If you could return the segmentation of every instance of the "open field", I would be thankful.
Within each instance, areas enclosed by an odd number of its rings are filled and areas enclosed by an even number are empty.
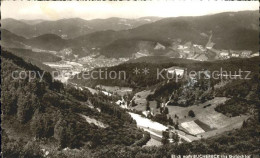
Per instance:
[[[146,101],[147,96],[153,93],[151,90],[146,90],[139,92],[135,94],[133,98],[135,102],[137,105],[133,107],[130,108],[133,109],[134,109],[138,111],[145,111],[146,109],[147,99]],[[160,109],[157,109],[156,101],[149,101],[150,106],[149,104],[151,111],[155,114],[156,114],[160,113]]]
[[[247,116],[243,116],[239,117],[236,117],[230,121],[230,123],[226,126],[222,128],[217,129],[210,131],[200,134],[203,138],[206,138],[210,137],[223,133],[227,131],[231,131],[232,130],[241,128],[242,125],[244,120],[245,120],[249,117]]]
[[[195,123],[199,126],[206,132],[213,130],[215,129],[210,128],[210,126],[204,123],[199,120],[194,120]]]
[[[136,93],[134,97],[136,104],[141,105],[146,103],[146,99],[148,95],[152,93],[150,90],[146,90]]]
[[[132,92],[132,88],[126,87],[111,86],[97,85],[96,88],[104,89],[106,91],[113,94],[117,94],[121,96],[125,96],[124,95]]]
[[[176,114],[179,118],[180,123],[181,122],[192,121],[190,120],[195,120],[196,118],[205,123],[203,120],[208,121],[208,119],[211,119],[213,124],[213,120],[217,121],[217,119],[226,119],[226,116],[219,113],[214,110],[215,107],[220,104],[225,102],[228,98],[222,97],[217,97],[213,99],[206,102],[202,104],[194,105],[187,107],[171,106],[167,106],[169,110],[169,114],[173,119]],[[197,115],[193,118],[188,117],[188,113],[190,110],[194,111],[195,115]],[[202,108],[206,105],[207,105],[210,104],[212,105],[206,108]],[[207,117],[207,119],[204,118]],[[222,118],[223,116],[225,118]],[[217,124],[217,122],[214,123]],[[212,125],[211,122],[210,124]],[[213,125],[216,126],[218,125]]]
[[[184,128],[190,133],[195,135],[206,132],[197,124],[193,121],[188,121],[190,122],[184,122],[180,124],[183,128]]]
[[[248,117],[243,115],[242,116],[232,117],[228,117],[221,113],[215,112],[214,108],[218,105],[225,102],[229,98],[221,97],[217,97],[212,100],[210,100],[202,104],[190,106],[191,107],[186,107],[168,106],[170,116],[175,119],[177,118],[174,118],[175,114],[179,117],[179,123],[181,124],[188,125],[183,127],[185,130],[192,134],[198,135],[198,134],[203,136],[204,137],[209,137],[234,129],[240,128],[242,124],[242,122]],[[195,117],[193,118],[189,117],[187,113],[191,110],[195,112]],[[198,132],[195,127],[199,126],[201,130],[202,129],[206,132]],[[195,123],[190,124],[190,125],[186,123],[191,121]],[[208,106],[206,106],[210,104],[212,105]],[[196,124],[195,126],[193,125]]]

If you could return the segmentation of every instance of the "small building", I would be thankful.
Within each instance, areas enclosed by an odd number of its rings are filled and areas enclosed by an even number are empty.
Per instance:
[[[239,57],[240,55],[241,51],[234,50],[230,50],[231,57]]]
[[[250,57],[250,56],[252,52],[253,51],[244,50],[243,52],[242,50],[241,57],[246,57],[244,58],[249,57]]]
[[[227,50],[221,50],[219,56],[219,57],[223,59],[227,59],[230,58],[229,53],[229,51]]]
[[[220,52],[220,56],[225,57],[225,56],[229,56],[229,54],[228,50],[223,50]]]
[[[239,57],[240,55],[236,53],[232,53],[231,56],[232,57]]]

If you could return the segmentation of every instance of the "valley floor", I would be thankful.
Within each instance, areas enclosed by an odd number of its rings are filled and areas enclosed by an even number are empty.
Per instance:
[[[213,100],[209,100],[204,103],[187,107],[173,106],[168,105],[169,112],[168,117],[172,118],[174,122],[178,121],[179,125],[179,130],[175,129],[174,131],[178,134],[181,139],[187,142],[191,142],[203,138],[209,138],[223,133],[230,130],[239,129],[242,125],[243,121],[249,117],[246,115],[242,115],[234,117],[229,117],[214,110],[220,104],[224,103],[230,98],[222,97],[215,97]],[[162,132],[167,130],[168,127],[160,123],[154,121],[138,114],[134,113],[133,110],[141,111],[145,111],[146,105],[146,99],[147,95],[151,94],[151,91],[144,90],[135,94],[134,96],[137,106],[133,107],[124,107],[131,111],[129,113],[133,119],[137,122],[137,126],[145,131],[149,132],[151,136],[151,140],[147,142],[146,146],[157,146],[161,145],[162,136]],[[123,88],[117,87],[102,86],[102,91],[105,95],[105,93],[112,94],[112,91],[117,91],[117,93],[112,95],[118,95],[126,94],[126,91],[130,93],[132,89],[121,87]],[[151,109],[156,109],[156,102],[151,100],[150,105]],[[195,117],[189,117],[187,113],[191,110],[195,112]],[[97,93],[97,89],[90,89],[92,93]],[[101,88],[100,84],[97,88]],[[178,119],[174,117],[178,115]]]

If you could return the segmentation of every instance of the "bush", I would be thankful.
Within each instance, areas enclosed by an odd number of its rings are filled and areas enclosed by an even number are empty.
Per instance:
[[[188,116],[193,117],[195,117],[195,114],[193,110],[191,110],[188,112]]]

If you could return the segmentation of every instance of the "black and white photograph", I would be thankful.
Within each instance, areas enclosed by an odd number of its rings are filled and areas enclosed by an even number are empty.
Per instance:
[[[259,68],[259,1],[190,0],[112,1],[55,1],[3,0],[1,6],[1,157],[6,158],[259,158],[260,150],[260,126],[259,107],[260,103]]]

